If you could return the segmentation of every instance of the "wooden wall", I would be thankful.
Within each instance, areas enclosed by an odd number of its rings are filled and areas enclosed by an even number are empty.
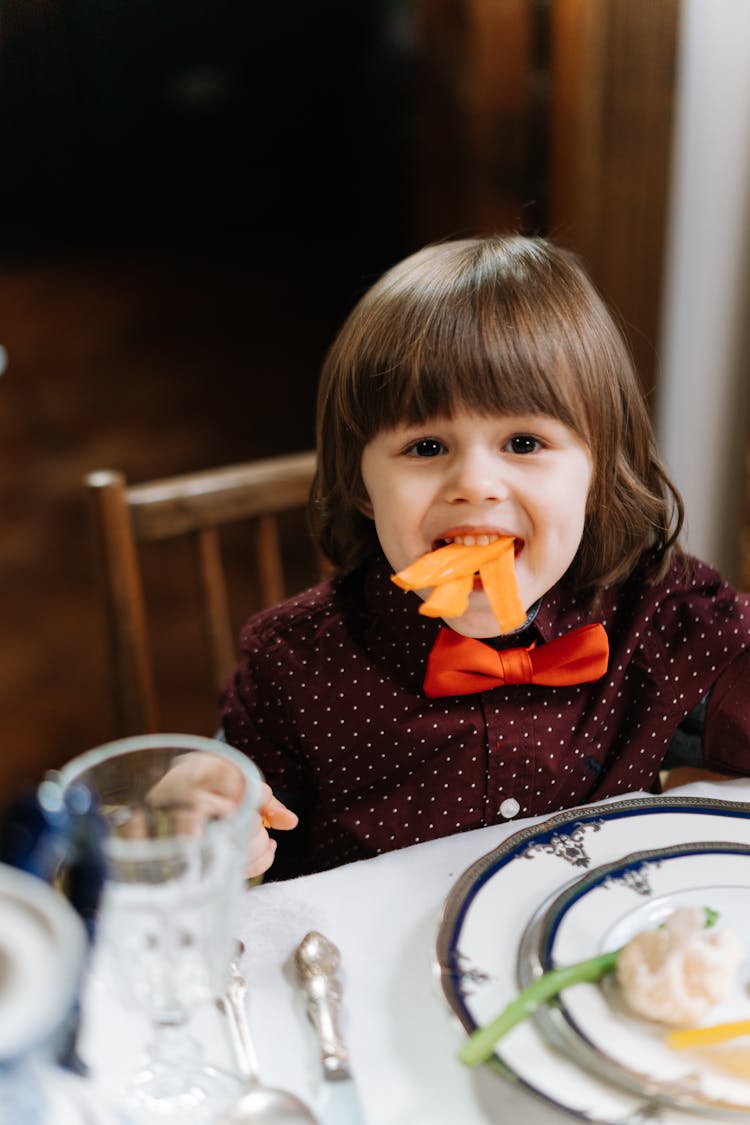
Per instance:
[[[750,450],[746,458],[745,487],[745,499],[743,525],[740,533],[741,555],[741,570],[740,585],[743,590],[750,591]],[[750,446],[750,435],[747,442]]]
[[[492,230],[540,230],[546,225],[548,92],[549,74],[546,46],[547,7],[532,0],[422,0],[417,4],[415,133],[414,138],[415,230],[418,241]]]
[[[580,253],[605,296],[622,316],[645,388],[651,390],[655,378],[669,169],[679,0],[422,0],[420,36],[421,77],[417,144],[417,222],[426,239],[463,231],[514,229],[549,234]]]
[[[645,390],[651,391],[656,377],[671,148],[679,0],[551,0],[551,66],[553,94],[551,104],[550,227],[555,236],[580,252],[605,295],[622,315]]]

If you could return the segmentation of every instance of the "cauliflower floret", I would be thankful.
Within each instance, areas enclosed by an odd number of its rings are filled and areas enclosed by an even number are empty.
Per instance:
[[[733,931],[726,929],[706,929],[704,923],[705,914],[702,908],[680,907],[670,915],[663,926],[639,933],[624,946],[618,957],[616,973],[626,1000],[632,1009],[650,1019],[673,1025],[691,1025],[699,1021],[709,1008],[727,996],[743,955],[740,939]]]

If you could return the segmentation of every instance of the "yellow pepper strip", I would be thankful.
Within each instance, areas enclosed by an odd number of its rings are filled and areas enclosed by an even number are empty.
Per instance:
[[[709,1026],[671,1031],[667,1034],[666,1039],[667,1047],[678,1049],[683,1049],[719,1043],[744,1035],[750,1035],[750,1020],[740,1020]]]
[[[430,595],[419,607],[419,612],[425,616],[449,618],[457,617],[464,613],[467,608],[469,595],[473,587],[474,577],[473,573],[458,577],[440,584],[435,587]]]

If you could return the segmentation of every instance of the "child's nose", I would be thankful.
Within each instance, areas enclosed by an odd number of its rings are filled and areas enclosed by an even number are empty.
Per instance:
[[[453,502],[465,502],[475,504],[506,499],[508,495],[508,487],[497,458],[481,452],[473,452],[456,459],[448,485],[448,497]]]

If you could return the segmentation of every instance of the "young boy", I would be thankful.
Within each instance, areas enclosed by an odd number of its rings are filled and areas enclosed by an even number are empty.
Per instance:
[[[275,878],[310,872],[432,838],[504,820],[545,813],[634,790],[658,790],[659,773],[679,724],[707,698],[702,745],[704,764],[723,772],[745,773],[750,760],[750,603],[708,566],[683,555],[678,546],[683,506],[659,459],[646,407],[625,345],[611,317],[573,256],[540,239],[499,237],[446,243],[424,249],[385,274],[354,308],[330,350],[323,370],[318,407],[318,471],[310,505],[318,542],[337,569],[337,577],[250,620],[241,634],[242,659],[227,689],[222,712],[226,739],[256,761],[276,795],[299,815],[299,827],[282,837],[272,871]],[[391,582],[392,574],[447,543],[489,541],[498,536],[513,538],[515,576],[526,619],[514,633],[502,635],[478,578],[465,613],[444,622],[418,614],[427,590],[406,593]],[[464,695],[435,686],[434,665],[444,659],[445,639],[461,658],[497,669]],[[539,653],[554,661],[563,641],[565,670],[540,681],[531,665]],[[584,636],[599,646],[590,657],[578,654]]]

